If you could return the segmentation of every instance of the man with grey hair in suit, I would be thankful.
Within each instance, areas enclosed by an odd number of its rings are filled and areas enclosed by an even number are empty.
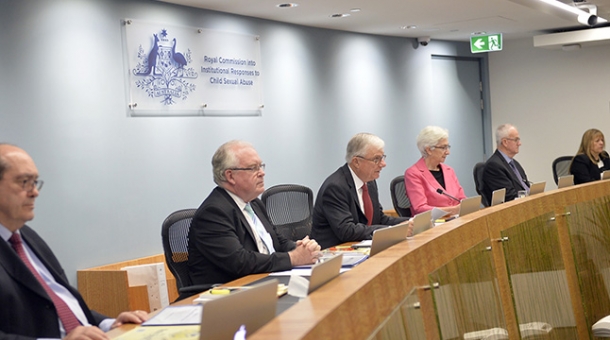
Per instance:
[[[201,204],[193,218],[189,234],[189,249],[188,268],[192,284],[205,284],[224,283],[251,274],[289,270],[294,266],[314,263],[319,256],[320,247],[316,241],[308,237],[294,242],[282,236],[269,221],[264,204],[258,197],[264,190],[265,165],[252,145],[244,141],[234,140],[221,145],[213,156],[212,161],[214,181],[218,185]]]
[[[346,155],[346,163],[327,178],[321,186],[316,199],[313,216],[312,237],[316,239],[322,248],[330,247],[345,242],[371,239],[375,230],[400,223],[408,219],[403,217],[391,217],[384,214],[383,209],[379,201],[376,180],[385,166],[384,141],[377,136],[369,133],[359,133],[352,137],[347,146]]]
[[[514,158],[519,152],[521,141],[517,128],[510,124],[502,124],[496,130],[496,138],[497,148],[493,155],[486,161],[482,178],[483,180],[483,195],[485,200],[489,203],[491,199],[493,191],[504,188],[506,188],[505,200],[508,201],[515,199],[518,195],[518,191],[524,190],[528,193],[530,185],[525,172],[521,165]]]

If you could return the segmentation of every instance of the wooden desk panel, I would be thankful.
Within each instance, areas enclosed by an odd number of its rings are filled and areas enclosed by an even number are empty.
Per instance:
[[[482,210],[431,229],[410,240],[397,244],[331,281],[297,304],[278,316],[247,339],[319,339],[336,338],[339,333],[342,338],[357,339],[366,339],[375,334],[379,328],[397,309],[407,295],[414,290],[418,292],[425,325],[426,339],[439,339],[440,335],[430,291],[422,289],[429,285],[428,275],[482,241],[491,239],[493,263],[495,267],[507,329],[512,339],[518,332],[518,328],[503,250],[499,241],[504,230],[538,216],[551,212],[561,216],[567,205],[610,196],[610,181],[604,181],[556,190]],[[558,220],[561,245],[561,259],[566,265],[570,294],[580,338],[587,338],[582,306],[569,241],[564,221]],[[233,285],[244,285],[265,277],[265,273],[246,277],[229,283]],[[110,333],[115,335],[133,327],[128,326]],[[179,303],[191,303],[187,300]]]

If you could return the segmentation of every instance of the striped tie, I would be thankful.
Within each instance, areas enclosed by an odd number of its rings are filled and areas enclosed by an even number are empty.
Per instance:
[[[8,240],[17,254],[28,268],[44,289],[53,302],[59,317],[67,334],[75,328],[81,325],[81,324],[77,318],[64,301],[49,287],[29,260],[25,252],[20,235],[15,232]]]

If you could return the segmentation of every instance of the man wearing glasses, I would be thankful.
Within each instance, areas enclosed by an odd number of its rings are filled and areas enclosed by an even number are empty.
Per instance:
[[[486,161],[483,176],[483,196],[489,203],[494,190],[506,188],[505,200],[508,201],[515,199],[518,195],[518,191],[524,190],[528,193],[530,185],[525,172],[519,163],[513,158],[518,154],[521,143],[518,130],[512,124],[503,124],[497,128],[495,133],[497,146],[495,153]]]
[[[287,239],[277,232],[269,220],[263,203],[258,197],[265,190],[264,186],[265,166],[253,146],[243,141],[231,141],[222,145],[214,154],[212,160],[214,181],[218,185],[203,202],[194,215],[189,233],[189,257],[188,261],[189,273],[193,284],[207,284],[224,283],[251,274],[289,270],[296,266],[314,263],[319,256],[320,247],[316,241],[307,237],[296,242]]]
[[[69,339],[110,339],[102,330],[108,330],[126,323],[141,323],[149,317],[145,311],[123,312],[115,319],[110,319],[96,312],[89,310],[78,291],[69,285],[67,278],[58,260],[48,246],[36,232],[24,224],[34,218],[34,205],[43,183],[38,177],[38,171],[32,159],[23,149],[7,144],[0,144],[0,307],[0,339],[64,338]]]
[[[319,190],[315,204],[313,218],[312,237],[316,239],[322,248],[326,248],[346,242],[370,239],[375,230],[405,221],[408,218],[396,218],[385,215],[379,202],[377,185],[375,180],[379,178],[380,172],[385,166],[384,142],[377,136],[367,133],[359,133],[352,137],[347,146],[346,163],[326,179]]]

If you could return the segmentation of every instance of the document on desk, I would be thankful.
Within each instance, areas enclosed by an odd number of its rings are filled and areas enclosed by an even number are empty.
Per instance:
[[[291,275],[303,276],[307,277],[311,276],[311,271],[312,271],[311,267],[307,268],[295,268],[289,271],[275,272],[269,274],[269,276],[293,276]],[[346,272],[347,271],[351,269],[352,268],[345,267],[340,268],[340,273]]]
[[[150,319],[141,324],[144,326],[159,326],[182,325],[199,325],[201,322],[203,305],[185,305],[183,306],[168,306]]]
[[[187,326],[162,326],[138,327],[127,332],[113,339],[116,340],[159,340],[182,339],[187,340],[189,339],[198,340],[200,336],[200,325],[189,325]]]
[[[431,214],[431,220],[434,221],[448,215],[450,213],[446,211],[435,207],[432,211]]]

